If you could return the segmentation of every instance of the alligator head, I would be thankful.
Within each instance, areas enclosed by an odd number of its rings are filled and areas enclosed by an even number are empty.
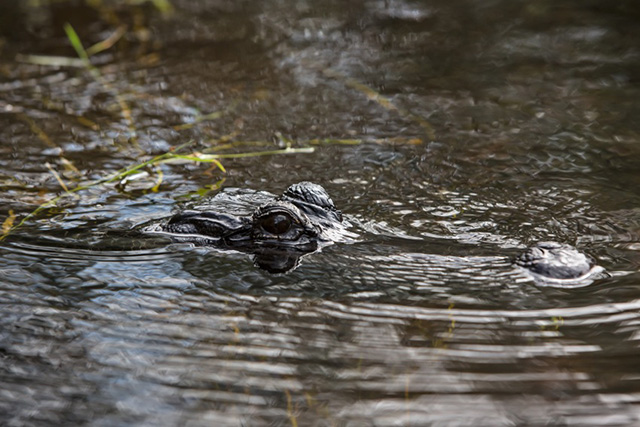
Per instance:
[[[341,212],[337,209],[324,188],[308,181],[290,186],[281,197],[276,197],[255,209],[251,215],[217,210],[187,210],[176,214],[167,222],[159,227],[159,232],[170,235],[175,239],[252,253],[258,266],[271,272],[277,273],[289,270],[296,266],[300,257],[305,254],[318,250],[320,244],[332,241],[330,229],[338,227],[343,229]]]

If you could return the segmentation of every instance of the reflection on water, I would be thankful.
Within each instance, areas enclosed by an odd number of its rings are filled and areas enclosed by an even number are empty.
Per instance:
[[[130,178],[126,185],[108,184],[63,197],[56,208],[44,209],[0,243],[0,424],[15,425],[388,425],[635,425],[640,423],[640,388],[637,365],[640,312],[640,210],[638,163],[638,8],[635,3],[515,1],[450,3],[441,1],[195,2],[175,0],[173,16],[162,15],[153,5],[104,4],[103,10],[62,1],[33,11],[18,1],[0,5],[17,25],[0,27],[0,154],[0,217],[4,229],[37,207],[61,193],[60,181],[72,188],[127,166],[143,154],[154,156],[193,139],[199,152],[228,152],[311,146],[315,152],[222,160],[228,173],[201,164],[171,163]],[[175,242],[137,232],[140,227],[233,187],[280,193],[291,184],[306,180],[322,184],[351,222],[358,239],[322,247],[285,275],[260,270],[248,254]],[[593,257],[609,273],[580,288],[542,286],[512,263],[515,256],[536,241],[569,243]],[[74,55],[60,28],[70,20],[87,47],[114,34],[114,18],[130,26],[126,36],[112,48],[91,57],[104,81],[79,67],[37,65],[24,55]]]

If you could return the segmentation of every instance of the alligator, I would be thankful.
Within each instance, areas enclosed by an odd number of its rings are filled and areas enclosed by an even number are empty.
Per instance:
[[[279,198],[265,192],[251,192],[247,190],[230,190],[220,193],[213,198],[209,206],[199,206],[197,210],[187,210],[177,213],[164,224],[160,224],[150,231],[169,235],[176,240],[212,246],[224,249],[230,249],[253,254],[255,265],[272,273],[283,273],[297,266],[301,257],[336,241],[345,241],[358,236],[346,230],[351,225],[344,220],[341,211],[337,209],[323,186],[309,182],[302,182],[290,186]],[[262,203],[257,208],[255,203]]]
[[[200,204],[197,209],[187,210],[177,213],[168,220],[148,230],[171,236],[174,240],[212,246],[223,249],[230,249],[252,254],[256,265],[272,273],[282,273],[297,267],[302,256],[316,251],[329,244],[340,241],[352,241],[359,236],[347,230],[350,226],[322,186],[309,182],[302,182],[290,186],[279,198],[269,193],[237,189],[220,192],[207,204]],[[578,281],[589,278],[602,269],[596,265],[592,259],[569,245],[552,242],[541,242],[527,249],[514,260],[514,264],[525,269],[539,280]]]
[[[595,278],[605,269],[595,264],[594,259],[569,245],[556,242],[539,242],[516,257],[514,264],[525,269],[537,279],[544,282],[555,281],[575,283]]]

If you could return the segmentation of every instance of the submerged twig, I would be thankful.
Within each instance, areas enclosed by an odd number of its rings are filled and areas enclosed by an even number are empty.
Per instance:
[[[216,120],[233,111],[238,106],[238,101],[233,101],[228,107],[222,110],[216,111],[209,113],[195,116],[194,120],[191,122],[172,126],[174,130],[179,131],[188,129],[192,128],[198,124],[207,121],[212,120]]]
[[[108,38],[97,43],[93,45],[86,49],[86,53],[89,57],[101,52],[110,48],[118,42],[127,31],[127,25],[120,25]]]
[[[435,140],[435,131],[429,122],[423,118],[405,109],[403,109],[397,106],[388,98],[376,91],[372,88],[353,78],[347,77],[332,69],[324,69],[323,72],[325,76],[340,81],[349,87],[363,94],[369,99],[377,103],[384,108],[388,110],[395,111],[402,116],[410,119],[418,124],[426,131],[427,135],[431,140]]]
[[[189,129],[193,127],[199,123],[209,120],[214,120],[219,118],[223,116],[227,111],[216,111],[211,113],[203,115],[196,116],[193,122],[185,123],[178,125],[173,126],[173,129],[177,131]]]
[[[104,78],[98,69],[90,61],[88,52],[83,46],[79,37],[73,28],[69,23],[65,23],[64,29],[71,44],[78,56],[94,79],[113,95],[120,108],[123,117],[132,135],[135,137],[137,133],[133,119],[131,110],[122,95],[108,82]],[[105,46],[101,46],[93,50],[98,50]],[[93,46],[101,45],[99,43]]]
[[[174,9],[170,1],[171,0],[128,0],[129,4],[134,5],[139,5],[147,2],[152,3],[157,10],[164,15],[168,15],[172,13]]]
[[[59,149],[60,147],[52,141],[48,134],[41,129],[30,117],[23,113],[19,113],[17,116],[27,124],[32,132],[46,145],[51,148]]]
[[[61,162],[65,167],[66,169],[71,170],[76,173],[79,173],[79,170],[75,167],[71,161],[66,158],[63,154],[64,150],[55,143],[53,141],[44,130],[37,125],[37,123],[24,113],[19,113],[18,117],[22,120],[28,125],[30,129],[44,144],[51,148],[59,150]]]
[[[52,167],[50,163],[46,162],[45,165],[49,170],[58,182],[63,189],[67,194],[71,194],[70,193],[68,188],[60,176]]]
[[[298,425],[296,417],[293,408],[291,393],[286,389],[284,390],[287,402],[287,414],[291,423],[291,427],[297,427]]]
[[[36,65],[50,66],[83,68],[85,66],[85,62],[78,58],[59,56],[40,55],[28,54],[17,54],[14,59],[18,62],[26,63]]]
[[[0,236],[0,239],[5,235],[9,233],[13,226],[16,216],[13,210],[9,209],[9,216],[3,221],[1,232],[2,232],[2,236]]]

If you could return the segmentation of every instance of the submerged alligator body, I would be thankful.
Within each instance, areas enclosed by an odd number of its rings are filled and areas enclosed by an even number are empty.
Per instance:
[[[283,273],[297,266],[301,257],[334,242],[353,240],[357,235],[348,231],[349,225],[322,186],[309,182],[302,182],[291,186],[278,198],[270,193],[245,190],[227,190],[216,195],[208,205],[201,205],[196,209],[179,212],[168,220],[147,230],[168,235],[177,241],[190,242],[253,254],[255,263],[259,267],[273,273]],[[595,265],[594,260],[568,245],[552,242],[542,242],[529,248],[515,259],[514,264],[525,269],[537,279],[564,282],[580,281],[591,278],[604,269]]]
[[[214,246],[223,249],[230,249],[253,254],[256,265],[272,273],[283,273],[295,267],[303,255],[313,252],[330,243],[356,237],[353,233],[347,231],[349,224],[343,221],[342,213],[337,209],[325,189],[319,185],[309,182],[302,182],[291,186],[278,198],[265,192],[249,192],[237,190],[219,194],[211,200],[212,205],[201,207],[197,210],[187,210],[176,214],[167,222],[156,227],[153,231],[169,235],[178,240]]]

